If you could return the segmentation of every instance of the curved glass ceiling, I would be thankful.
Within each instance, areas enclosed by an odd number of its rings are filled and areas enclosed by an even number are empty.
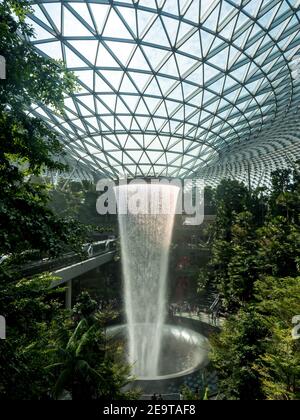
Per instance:
[[[300,50],[300,22],[299,1],[267,0],[146,0],[109,1],[100,0],[52,1],[32,1],[34,13],[28,17],[37,35],[31,41],[41,53],[63,61],[79,78],[81,90],[65,100],[65,115],[63,119],[47,108],[35,107],[32,113],[42,116],[59,132],[73,163],[77,162],[80,168],[93,173],[107,174],[116,177],[126,174],[130,176],[190,176],[194,174],[216,176],[229,166],[243,170],[245,162],[262,160],[265,166],[278,163],[284,154],[291,153],[294,157],[299,151],[299,129],[295,115],[300,104],[298,81],[293,79],[291,61]],[[285,118],[289,121],[290,132],[286,134]]]

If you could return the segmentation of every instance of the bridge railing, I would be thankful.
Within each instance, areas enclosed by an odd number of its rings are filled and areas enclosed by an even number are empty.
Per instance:
[[[70,265],[78,263],[106,253],[115,251],[116,249],[117,238],[115,239],[109,239],[92,243],[88,243],[83,245],[82,249],[83,255],[78,254],[74,252],[69,252],[55,259],[51,259],[47,258],[28,263],[19,268],[23,276],[30,276],[42,273],[42,272],[53,271],[66,267]],[[3,257],[3,263],[10,256],[5,256],[6,258]]]

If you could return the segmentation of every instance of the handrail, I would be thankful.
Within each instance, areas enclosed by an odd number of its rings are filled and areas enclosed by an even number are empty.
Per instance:
[[[64,254],[57,258],[53,259],[47,258],[35,261],[25,264],[21,267],[21,271],[23,275],[32,275],[48,271],[53,271],[76,263],[82,261],[82,258],[80,258],[80,254],[76,254],[75,252],[71,252]],[[82,251],[87,254],[87,258],[83,259],[86,261],[94,257],[111,252],[115,249],[115,245],[117,241],[117,238],[113,239],[109,239],[92,243],[87,243],[82,246]],[[3,256],[2,258],[3,260],[0,259],[0,265],[4,260],[10,257]],[[41,269],[42,271],[38,270]]]

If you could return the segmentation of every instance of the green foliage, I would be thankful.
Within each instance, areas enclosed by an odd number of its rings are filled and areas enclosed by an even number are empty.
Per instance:
[[[243,212],[251,209],[255,207],[257,201],[243,184],[237,181],[223,180],[216,189],[215,198],[217,207],[216,234],[219,240],[231,240],[231,230],[233,223],[234,225],[236,215]]]
[[[213,349],[211,356],[212,362],[218,373],[219,379],[219,392],[227,399],[255,400],[264,398],[261,389],[260,380],[254,369],[255,364],[257,360],[263,353],[263,340],[267,331],[262,323],[261,319],[253,308],[247,308],[247,310],[241,308],[236,315],[232,315],[226,322],[221,334],[216,336],[212,341]]]
[[[44,371],[46,361],[44,353],[45,337],[54,318],[61,316],[62,310],[58,299],[61,290],[52,291],[49,287],[53,279],[49,274],[29,279],[23,279],[19,281],[5,281],[1,277],[0,284],[0,313],[6,317],[8,329],[7,340],[0,340],[0,400],[27,399],[35,399],[46,398],[52,380]],[[39,352],[34,344],[36,340],[43,349]],[[31,386],[27,387],[29,382]]]
[[[53,362],[47,368],[57,379],[53,389],[53,394],[55,398],[60,398],[66,390],[71,394],[73,400],[109,399],[109,400],[134,398],[134,393],[126,393],[122,391],[122,388],[129,383],[128,379],[130,372],[130,367],[123,363],[123,350],[118,343],[113,342],[106,334],[105,327],[107,321],[112,319],[112,313],[101,313],[97,312],[95,303],[86,292],[79,299],[78,303],[74,309],[74,325],[69,331],[69,335],[63,334],[58,336],[54,343],[52,351]],[[81,319],[78,320],[78,314]]]
[[[212,215],[216,213],[216,206],[215,191],[212,187],[206,186],[205,189],[204,193],[205,201],[204,203],[205,207],[205,214],[208,215]]]
[[[90,226],[91,231],[99,233],[115,233],[117,229],[117,218],[113,215],[102,216],[97,213],[96,208],[96,203],[98,198],[98,194],[96,190],[95,185],[87,181],[83,181],[82,183],[72,182],[68,182],[63,179],[56,187],[50,191],[50,195],[51,199],[49,204],[51,209],[56,214],[72,217],[84,224]]]
[[[235,221],[232,227],[231,256],[227,269],[228,278],[227,281],[221,281],[219,289],[224,296],[224,303],[228,309],[239,308],[242,302],[247,302],[251,299],[253,291],[253,285],[256,278],[256,258],[253,249],[253,245],[255,242],[255,232],[254,234],[255,225],[253,219],[253,215],[249,212],[244,212],[236,216]]]
[[[257,253],[257,261],[259,272],[266,275],[283,276],[296,275],[299,270],[298,263],[300,244],[300,225],[289,221],[289,220],[282,216],[276,216],[267,221],[264,226],[257,231],[258,244]]]
[[[74,76],[65,69],[61,63],[41,57],[26,40],[34,34],[24,19],[30,8],[29,1],[5,0],[0,3],[0,52],[7,60],[7,79],[0,82],[0,255],[9,254],[11,258],[0,265],[0,314],[6,317],[7,325],[7,340],[0,340],[0,400],[29,399],[52,399],[52,390],[64,384],[72,390],[80,388],[83,394],[89,391],[93,395],[122,396],[120,389],[126,376],[127,367],[116,363],[111,355],[98,320],[91,315],[85,319],[70,318],[70,314],[63,309],[61,290],[52,290],[49,286],[54,279],[49,274],[24,280],[18,268],[33,253],[41,257],[53,257],[69,250],[79,252],[86,237],[87,229],[69,216],[62,219],[60,214],[55,214],[49,207],[49,196],[46,185],[41,184],[39,177],[44,169],[66,170],[65,166],[59,163],[63,150],[58,138],[48,125],[28,112],[31,106],[35,104],[51,106],[56,113],[63,113],[64,94],[73,91],[76,87]],[[86,316],[87,302],[82,302],[76,317]],[[59,362],[62,369],[54,371],[45,368]]]
[[[0,5],[0,54],[6,58],[7,72],[7,79],[1,82],[0,99],[1,109],[4,104],[8,104],[15,110],[23,111],[26,105],[30,105],[33,101],[45,103],[52,106],[60,111],[63,107],[64,92],[71,92],[74,87],[74,77],[72,73],[66,72],[61,63],[41,56],[37,52],[25,39],[34,36],[33,30],[25,21],[26,14],[30,11],[29,1],[5,0]]]
[[[199,392],[199,390],[193,391],[186,385],[185,385],[181,387],[181,393],[184,401],[185,399],[185,401],[208,400],[209,398],[209,388],[207,388],[203,391],[205,392]]]
[[[64,92],[72,91],[75,86],[75,80],[73,75],[65,70],[59,62],[41,57],[36,51],[23,37],[33,36],[33,31],[24,20],[24,16],[28,10],[28,2],[4,1],[0,6],[0,54],[6,58],[7,78],[0,82],[0,114],[1,134],[0,167],[2,171],[10,169],[12,177],[22,176],[15,163],[23,164],[30,172],[39,173],[40,168],[45,165],[49,168],[63,168],[52,157],[62,151],[60,144],[54,134],[43,121],[29,116],[27,112],[29,106],[34,102],[49,105],[56,109],[61,111],[63,107]],[[12,14],[14,10],[16,17]]]
[[[38,175],[43,168],[60,170],[65,168],[57,161],[57,156],[62,153],[62,147],[55,133],[43,121],[28,114],[28,107],[34,103],[50,105],[59,112],[62,111],[64,93],[75,89],[75,80],[72,74],[66,71],[60,63],[41,57],[24,38],[32,35],[32,30],[25,22],[24,18],[28,10],[28,2],[4,1],[0,6],[0,52],[7,60],[7,79],[0,81],[0,225],[0,254],[17,254],[29,249],[37,249],[52,256],[60,253],[67,243],[79,250],[81,238],[85,234],[85,230],[71,219],[62,220],[51,212],[47,207],[48,195],[44,186],[32,182],[32,175]]]
[[[257,311],[262,314],[262,319],[269,332],[265,353],[257,360],[256,370],[261,380],[262,388],[267,399],[274,400],[288,400],[300,398],[300,340],[294,340],[291,334],[291,321],[295,314],[300,314],[300,277],[277,278],[273,277],[266,277],[262,280],[257,281],[255,288],[257,302],[256,307]]]
[[[248,192],[246,188],[234,181],[223,181],[216,191],[217,218],[214,228],[214,237],[211,247],[212,256],[209,265],[199,274],[199,291],[211,282],[218,290],[227,319],[221,333],[213,341],[212,360],[220,379],[220,391],[224,398],[231,399],[299,399],[300,363],[300,342],[292,339],[292,318],[300,313],[300,283],[299,274],[300,226],[299,222],[300,206],[300,184],[299,171],[296,167],[291,170],[277,170],[272,177],[273,186],[268,195],[262,190]]]
[[[76,304],[73,308],[73,314],[77,316],[79,319],[86,318],[84,319],[89,319],[89,317],[94,315],[94,314],[97,309],[97,302],[91,298],[88,292],[82,292],[78,298]]]
[[[276,171],[272,174],[272,189],[269,200],[269,204],[270,210],[273,216],[279,216],[277,215],[285,216],[287,219],[295,217],[299,222],[300,205],[299,203],[300,183],[300,177],[299,170],[296,166],[292,170],[288,169]]]
[[[0,341],[0,400],[27,399],[54,399],[63,397],[67,391],[74,400],[109,399],[135,399],[139,396],[135,390],[126,392],[121,389],[129,383],[128,379],[130,371],[129,366],[123,362],[123,349],[119,343],[112,342],[106,335],[106,324],[113,319],[114,314],[110,312],[100,314],[96,309],[96,304],[86,293],[80,296],[71,317],[68,311],[62,310],[62,306],[54,297],[59,295],[59,291],[52,292],[49,288],[49,284],[53,279],[47,275],[30,280],[23,280],[13,286],[19,291],[11,293],[11,299],[3,299],[5,303],[8,324],[14,326],[9,331],[9,340]]]

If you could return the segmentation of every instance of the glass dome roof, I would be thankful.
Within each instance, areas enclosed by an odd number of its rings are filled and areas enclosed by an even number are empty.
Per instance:
[[[83,0],[69,1],[33,0],[33,13],[27,18],[35,30],[36,36],[30,40],[42,54],[64,61],[69,69],[74,71],[80,82],[80,90],[65,100],[65,115],[63,119],[49,108],[35,106],[31,113],[41,116],[58,131],[68,153],[69,160],[78,170],[117,177],[124,176],[160,176],[181,177],[188,176],[219,177],[227,173],[240,177],[250,167],[257,180],[263,173],[300,155],[299,136],[299,84],[292,65],[300,49],[300,20],[299,1],[267,0]]]

